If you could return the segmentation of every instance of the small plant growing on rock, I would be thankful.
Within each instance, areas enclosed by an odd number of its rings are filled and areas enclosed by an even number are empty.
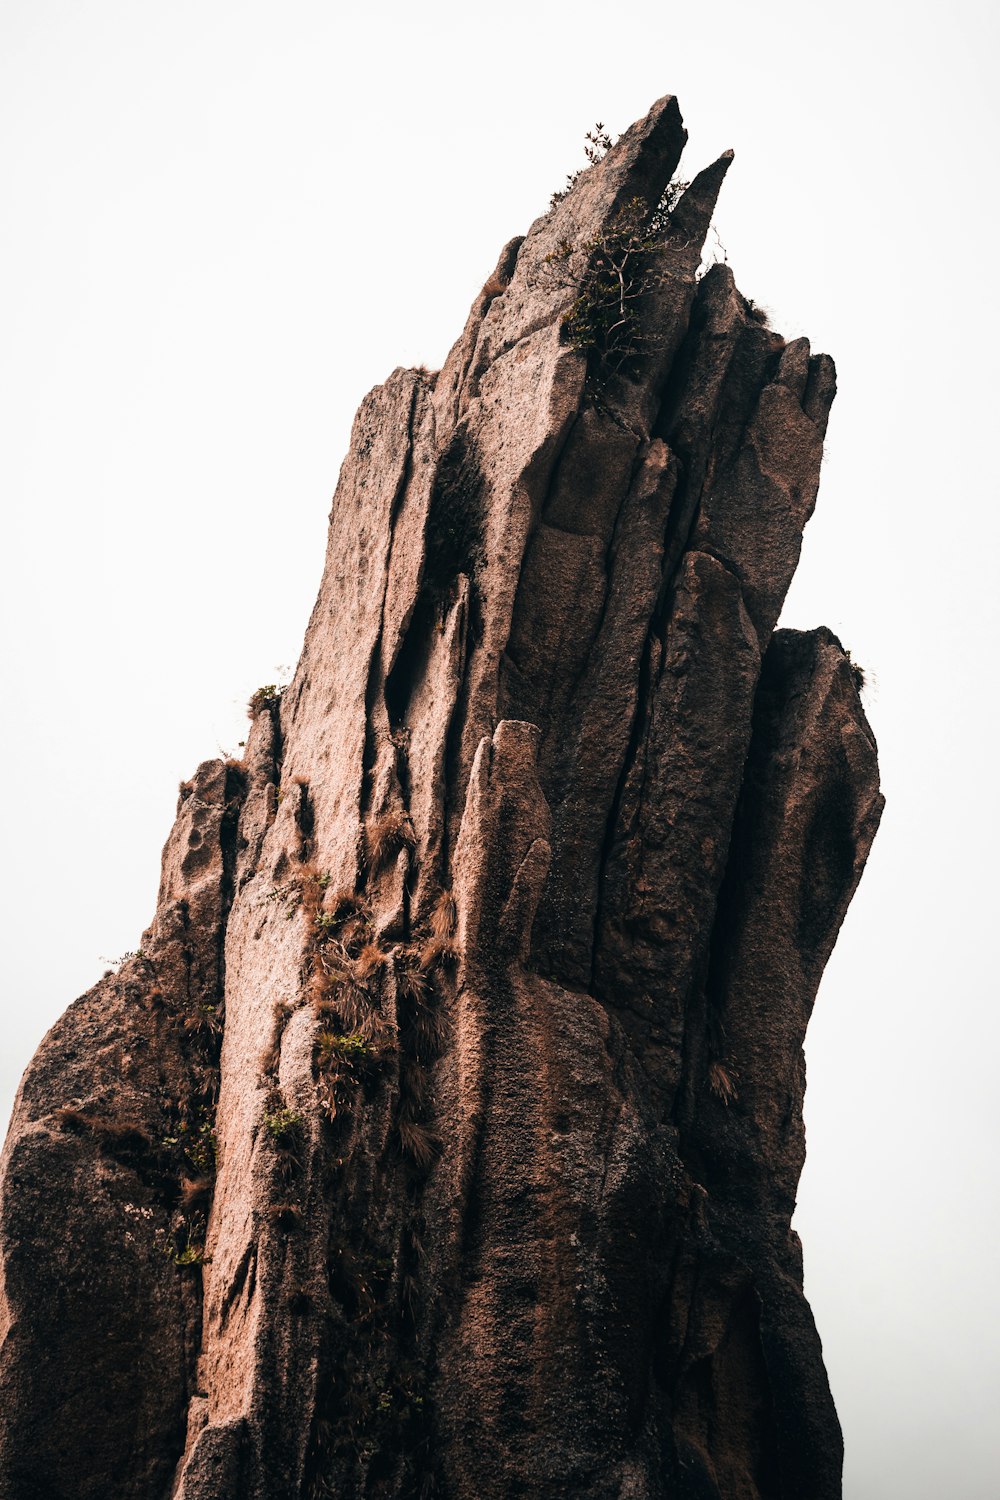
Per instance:
[[[135,950],[130,950],[115,958],[111,958],[101,955],[99,961],[111,966],[110,972],[115,972],[128,962],[134,960],[146,962],[147,956],[141,947]]]
[[[455,900],[450,890],[446,890],[441,892],[432,911],[429,924],[431,932],[434,937],[449,937],[454,933],[457,919],[457,912]]]
[[[638,195],[622,205],[594,237],[576,242],[565,239],[543,261],[553,284],[574,289],[576,295],[562,318],[562,334],[571,348],[594,355],[599,369],[612,374],[640,355],[653,352],[659,345],[658,337],[643,327],[642,306],[649,296],[678,276],[671,263],[676,248],[667,237],[671,214],[687,184],[671,184],[658,204],[651,206]]]
[[[286,916],[291,919],[302,903],[302,887],[299,878],[294,878],[271,888],[259,900],[258,905],[277,904],[284,905],[286,909]]]
[[[584,150],[588,165],[595,165],[600,162],[613,143],[609,133],[605,129],[603,123],[598,121],[592,131],[586,132]],[[567,175],[565,187],[552,193],[549,207],[554,207],[564,200],[586,168],[580,167],[575,172]]]
[[[174,1265],[181,1268],[201,1265],[205,1263],[204,1245],[196,1244],[189,1241],[183,1248],[172,1256]]]
[[[867,678],[865,669],[853,659],[850,651],[845,649],[844,654],[846,660],[849,666],[856,690],[860,696],[866,685]]]
[[[250,698],[247,707],[248,717],[252,720],[260,713],[266,710],[270,711],[278,706],[288,684],[269,683],[257,688]]]
[[[187,1156],[197,1171],[205,1175],[214,1174],[218,1164],[218,1144],[213,1122],[209,1119],[202,1119],[196,1128],[184,1143]]]
[[[728,1106],[730,1102],[735,1101],[738,1097],[736,1082],[738,1075],[735,1070],[719,1061],[715,1060],[710,1063],[708,1071],[708,1084],[711,1091],[723,1104]]]
[[[285,1144],[296,1141],[303,1123],[302,1115],[284,1106],[265,1112],[263,1119],[264,1126],[270,1138],[277,1144]]]
[[[397,1122],[397,1128],[402,1151],[420,1171],[425,1171],[432,1165],[438,1154],[439,1143],[432,1131],[424,1124],[411,1118],[401,1117]]]
[[[409,815],[400,810],[388,810],[379,816],[368,820],[364,827],[363,846],[365,861],[370,873],[376,874],[404,847],[412,848],[416,841]]]
[[[321,1061],[325,1063],[337,1058],[349,1061],[362,1061],[370,1059],[373,1055],[373,1049],[368,1040],[358,1031],[340,1034],[328,1030],[320,1031],[317,1041],[317,1052]]]
[[[460,960],[460,951],[452,936],[445,934],[431,935],[420,951],[419,966],[426,974],[434,970],[454,968]]]

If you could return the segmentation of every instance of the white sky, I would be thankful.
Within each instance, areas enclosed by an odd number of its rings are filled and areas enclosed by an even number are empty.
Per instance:
[[[582,158],[583,133],[599,118],[617,133],[665,92],[677,93],[690,133],[688,175],[730,145],[737,150],[716,221],[742,289],[771,310],[774,326],[836,356],[840,378],[819,502],[783,622],[831,625],[873,677],[868,697],[889,803],[874,855],[821,992],[809,1044],[808,1157],[797,1222],[805,1242],[807,1281],[847,1439],[846,1500],[996,1500],[1000,1487],[995,1071],[1000,1035],[991,933],[996,919],[996,558],[998,554],[997,8],[984,4],[650,3],[367,4],[348,20],[332,2],[239,0],[0,0],[0,480],[8,563],[4,585],[6,834],[0,1122],[31,1052],[55,1018],[149,922],[179,778],[244,737],[246,697],[296,658],[321,571],[328,505],[358,399],[397,364],[439,364],[504,241],[527,226]]]

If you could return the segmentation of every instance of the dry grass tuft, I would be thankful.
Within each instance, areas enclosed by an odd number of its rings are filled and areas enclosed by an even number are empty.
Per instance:
[[[402,1116],[397,1123],[400,1144],[404,1154],[422,1171],[426,1170],[432,1165],[438,1154],[439,1142],[431,1130],[419,1122]]]
[[[362,984],[382,971],[389,962],[389,954],[376,942],[368,941],[362,948],[353,962],[352,969],[354,978]]]
[[[61,1127],[75,1133],[92,1135],[103,1147],[116,1148],[148,1149],[151,1144],[149,1136],[137,1124],[117,1121],[69,1106],[56,1109],[54,1116]]]
[[[419,962],[420,969],[426,974],[438,969],[451,969],[458,965],[460,957],[459,948],[451,936],[433,936],[421,947]]]
[[[259,1060],[259,1072],[265,1078],[277,1074],[280,1060],[280,1044],[276,1042],[261,1053]]]
[[[412,848],[415,843],[415,835],[408,815],[400,810],[389,810],[379,816],[366,821],[363,836],[363,847],[365,862],[370,873],[377,874],[403,847]]]
[[[326,890],[323,899],[323,908],[325,913],[334,919],[345,919],[352,914],[367,913],[367,904],[362,896],[347,887],[340,887],[332,891]]]
[[[850,651],[845,648],[844,656],[848,664],[857,694],[861,694],[866,685],[866,670],[858,663],[853,658]]]
[[[400,997],[414,1005],[420,1005],[425,1002],[428,988],[428,977],[421,969],[414,967],[409,963],[402,963],[397,960],[394,971],[397,991]]]
[[[419,1116],[428,1100],[428,1083],[427,1072],[416,1058],[402,1058],[400,1066],[400,1091],[403,1101],[403,1107],[409,1117]]]
[[[450,938],[455,930],[457,919],[457,912],[454,897],[450,891],[444,890],[440,895],[432,911],[429,924],[432,935],[436,938]]]
[[[213,1177],[205,1175],[194,1177],[183,1176],[180,1181],[179,1201],[184,1210],[188,1212],[205,1209],[211,1196],[213,1188]]]
[[[738,1076],[735,1069],[729,1068],[721,1062],[716,1060],[710,1063],[708,1071],[708,1082],[710,1090],[721,1102],[727,1106],[738,1098],[736,1083]]]
[[[506,290],[509,283],[505,282],[498,274],[493,273],[484,285],[482,289],[481,296],[483,300],[491,300]]]

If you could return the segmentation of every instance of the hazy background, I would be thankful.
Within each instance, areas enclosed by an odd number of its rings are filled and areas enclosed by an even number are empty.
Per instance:
[[[526,228],[582,157],[583,133],[599,119],[616,134],[665,92],[677,93],[691,135],[683,175],[736,148],[716,222],[743,291],[770,309],[775,327],[834,354],[841,374],[819,500],[784,623],[831,625],[869,672],[868,708],[879,740],[888,807],[874,854],[821,991],[809,1044],[808,1159],[796,1224],[805,1239],[806,1277],[846,1435],[846,1500],[995,1500],[1000,1493],[997,1138],[996,817],[998,470],[996,91],[998,12],[994,5],[663,3],[366,4],[350,19],[332,2],[9,0],[0,4],[0,487],[4,512],[4,925],[0,1125],[31,1052],[64,1006],[137,940],[153,911],[160,849],[172,820],[178,779],[244,738],[246,697],[295,661],[320,575],[330,498],[358,399],[397,364],[439,364],[505,240]]]

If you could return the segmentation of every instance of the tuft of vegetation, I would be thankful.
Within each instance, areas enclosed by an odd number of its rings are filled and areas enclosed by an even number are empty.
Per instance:
[[[439,1006],[422,1005],[415,1008],[412,1023],[412,1031],[414,1051],[421,1060],[431,1061],[438,1056],[447,1038],[447,1021]]]
[[[210,1116],[204,1113],[196,1124],[181,1124],[177,1135],[164,1137],[161,1145],[167,1147],[180,1147],[197,1174],[204,1177],[214,1176],[218,1165],[218,1144],[213,1122]]]
[[[76,1134],[91,1135],[101,1147],[112,1153],[118,1150],[147,1152],[153,1143],[144,1130],[136,1123],[116,1120],[74,1107],[67,1106],[57,1109],[53,1116],[62,1128]]]
[[[212,1195],[214,1184],[214,1178],[211,1174],[191,1177],[185,1175],[180,1178],[179,1203],[186,1212],[204,1211]]]
[[[585,136],[584,152],[589,167],[601,161],[613,144],[610,134],[605,130],[603,123],[598,121],[592,131],[588,131]],[[586,167],[581,167],[567,176],[564,188],[557,190],[551,195],[550,208],[554,208],[565,199]]]
[[[426,974],[438,969],[452,969],[459,963],[460,951],[452,936],[444,935],[432,935],[422,947],[420,951],[419,962],[420,969]]]
[[[342,1034],[328,1030],[324,1030],[319,1033],[317,1040],[317,1053],[321,1061],[325,1063],[336,1058],[349,1062],[369,1060],[374,1056],[374,1050],[370,1042],[357,1030]]]
[[[284,1106],[280,1106],[270,1111],[266,1111],[263,1118],[263,1124],[271,1140],[281,1146],[297,1144],[303,1125],[302,1115]]]
[[[280,704],[281,698],[286,690],[287,684],[268,683],[257,688],[248,701],[247,709],[248,717],[252,720],[265,710],[270,711],[277,708]]]
[[[280,1041],[275,1041],[261,1053],[258,1066],[260,1074],[265,1078],[273,1076],[277,1074],[280,1061]]]
[[[173,1254],[172,1258],[175,1266],[182,1267],[200,1266],[205,1263],[205,1252],[204,1245],[193,1243],[189,1241],[180,1251]]]
[[[400,1144],[403,1152],[420,1171],[426,1171],[436,1159],[439,1149],[439,1142],[429,1127],[417,1120],[403,1116],[398,1119],[397,1126]]]
[[[666,236],[674,209],[687,184],[671,183],[658,204],[652,205],[638,195],[621,206],[595,236],[579,241],[563,240],[542,262],[551,284],[572,289],[576,293],[562,319],[563,336],[570,347],[593,356],[596,369],[606,374],[619,372],[638,357],[653,352],[660,346],[660,336],[645,329],[642,310],[649,297],[678,276],[672,264],[675,248]]]
[[[443,890],[439,896],[431,913],[429,925],[432,935],[437,938],[448,938],[454,933],[457,920],[457,912],[455,900],[450,890]]]
[[[769,314],[766,308],[762,305],[749,298],[745,298],[744,301],[746,311],[751,320],[759,324],[764,327],[767,327],[769,322]]]
[[[148,963],[147,955],[141,947],[135,950],[130,950],[115,958],[111,958],[104,955],[99,956],[99,961],[111,966],[110,972],[115,972],[128,962],[135,960]]]
[[[408,953],[409,962],[397,955],[394,967],[396,987],[400,997],[414,1005],[421,1005],[426,999],[428,988],[427,974],[414,964]]]
[[[738,1098],[738,1091],[736,1085],[738,1074],[735,1069],[724,1064],[720,1061],[715,1060],[710,1063],[708,1070],[708,1084],[711,1091],[723,1104],[727,1106]]]
[[[367,820],[363,833],[363,849],[366,866],[371,874],[377,874],[403,847],[412,848],[417,841],[408,815],[401,810],[388,810],[380,816]]]
[[[377,942],[369,941],[361,948],[353,962],[353,972],[355,977],[359,982],[363,983],[385,968],[389,961],[389,955]]]
[[[858,663],[854,661],[850,651],[845,649],[844,656],[849,666],[856,690],[860,696],[866,685],[867,677],[866,670]]]

